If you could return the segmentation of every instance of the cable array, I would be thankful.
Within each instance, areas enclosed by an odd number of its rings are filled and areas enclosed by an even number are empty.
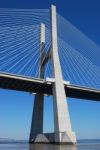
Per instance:
[[[45,23],[46,27],[46,40],[45,49],[43,49],[47,52],[51,44],[50,43],[50,30],[48,30],[49,24],[49,20],[50,16],[49,15],[49,10],[43,9],[0,9],[0,55],[0,72],[5,72],[14,74],[18,74],[28,76],[37,77],[38,75],[40,55],[40,25],[41,23]]]
[[[99,59],[100,53],[100,46],[98,45],[90,39],[83,33],[80,31],[73,25],[67,20],[61,16],[62,15],[57,14],[57,20],[58,32],[58,36],[62,39],[73,48],[77,50],[79,52],[85,57],[91,61],[92,62],[99,67],[100,67],[100,57]]]
[[[4,72],[22,75],[29,77],[38,77],[39,65],[41,55],[40,54],[40,25],[41,23],[45,23],[46,27],[46,41],[44,49],[42,53],[45,51],[47,55],[47,53],[51,46],[50,21],[50,14],[49,10],[41,9],[34,10],[14,9],[0,9],[0,72]],[[100,52],[100,47],[87,37],[68,21],[58,14],[57,15],[58,38],[58,48],[59,56],[61,64],[62,72],[64,80],[68,80],[73,84],[81,85],[86,86],[97,88],[100,88],[100,58],[99,60]],[[45,67],[45,71],[44,78],[48,77],[52,77],[52,63],[51,58],[47,63]]]
[[[100,88],[100,68],[94,64],[88,59],[78,51],[70,46],[70,45],[66,43],[66,42],[59,38],[58,40],[59,46],[59,53],[61,64],[63,76],[64,80],[68,80],[69,81],[73,84],[81,85],[90,87],[99,88]]]
[[[4,9],[0,8],[0,26],[6,27],[11,26],[9,27],[14,26],[23,25],[21,26],[28,25],[40,25],[38,24],[42,23],[46,24],[47,27],[51,26],[49,24],[50,13],[48,9]]]

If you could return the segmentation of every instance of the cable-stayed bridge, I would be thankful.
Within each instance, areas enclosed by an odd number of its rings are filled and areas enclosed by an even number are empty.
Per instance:
[[[100,47],[90,40],[67,21],[62,17],[58,14],[56,14],[56,7],[51,5],[51,11],[47,10],[19,10],[1,9],[0,12],[0,57],[0,88],[7,89],[22,91],[31,93],[36,94],[35,97],[33,113],[29,143],[40,143],[44,142],[57,143],[68,143],[72,144],[76,143],[76,138],[75,134],[72,130],[70,120],[66,98],[67,97],[92,100],[96,101],[100,101],[100,68],[99,57],[100,51]],[[43,107],[44,95],[53,95],[54,99],[54,133],[43,134]],[[51,19],[49,18],[51,13]]]

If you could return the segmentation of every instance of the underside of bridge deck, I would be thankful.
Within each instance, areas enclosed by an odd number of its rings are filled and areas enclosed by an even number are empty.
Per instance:
[[[50,95],[52,94],[52,84],[47,84],[45,81],[45,80],[36,79],[32,78],[22,77],[24,76],[19,76],[4,74],[0,74],[0,88],[12,90],[16,90],[21,91],[33,93],[42,93]]]
[[[53,82],[47,81],[42,79],[34,78],[28,78],[23,76],[19,76],[7,74],[0,74],[0,88],[5,89],[21,91],[33,93],[44,93],[42,94],[52,95],[52,88]],[[100,101],[100,90],[98,90],[90,88],[79,86],[69,84],[65,84],[65,88],[66,96],[68,97],[82,99],[98,101]]]

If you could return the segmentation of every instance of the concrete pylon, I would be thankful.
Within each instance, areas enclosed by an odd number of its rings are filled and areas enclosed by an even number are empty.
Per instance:
[[[44,95],[40,93],[36,94],[34,101],[34,104],[32,117],[31,130],[30,132],[29,143],[35,143],[36,139],[38,135],[43,133],[43,113],[44,99]],[[39,68],[39,72],[38,77],[40,78],[44,78],[44,65],[43,67],[42,62],[44,55],[45,39],[45,25],[43,24],[41,24],[40,29],[40,55]]]
[[[49,143],[68,144],[75,144],[76,142],[76,138],[75,134],[72,130],[71,126],[69,113],[66,98],[64,86],[64,82],[63,81],[61,68],[59,58],[58,52],[57,35],[57,24],[56,11],[56,7],[52,5],[51,8],[51,51],[50,56],[52,63],[52,75],[54,79],[54,82],[52,87],[53,95],[53,99],[54,117],[54,133],[43,133],[43,98],[44,98],[43,94],[38,93],[35,97],[35,99],[33,113],[31,128],[30,137],[30,143]],[[49,52],[48,54],[44,62],[43,63],[44,57],[45,56],[47,55],[43,51],[45,43],[45,27],[42,23],[41,25],[40,47],[40,60],[39,73],[39,77],[42,78],[44,77],[44,66],[47,61],[48,61],[49,57]]]
[[[58,52],[57,35],[57,21],[56,12],[56,8],[53,4],[51,7],[51,38],[52,42],[51,53],[52,67],[53,77],[55,80],[55,82],[53,86],[53,95],[54,99],[53,103],[54,107],[54,142],[59,144],[66,143],[72,144],[76,143],[76,137],[74,132],[72,132],[72,130],[70,120],[68,108],[66,98],[64,86],[63,81],[61,68],[59,58]]]

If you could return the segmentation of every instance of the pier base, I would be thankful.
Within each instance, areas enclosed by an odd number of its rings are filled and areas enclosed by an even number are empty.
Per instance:
[[[35,144],[35,143],[42,144],[46,143],[45,144],[47,143],[48,145],[49,143],[54,144],[58,144],[63,145],[61,144],[70,145],[75,145],[76,143],[76,137],[74,132],[66,132],[68,133],[64,132],[59,132],[61,133],[46,133],[42,134],[34,135],[32,140],[30,141],[31,145],[32,143]]]

